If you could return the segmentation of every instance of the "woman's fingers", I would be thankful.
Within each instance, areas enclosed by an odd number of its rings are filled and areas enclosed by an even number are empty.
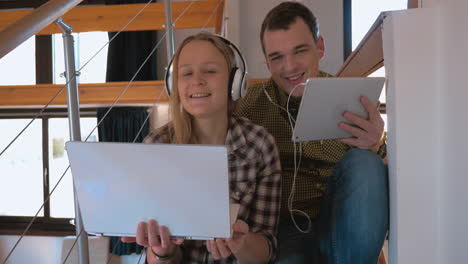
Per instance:
[[[149,220],[147,225],[147,229],[148,235],[149,245],[153,247],[161,247],[161,246],[160,229],[158,222],[154,220]]]
[[[137,228],[137,232],[136,241],[139,245],[146,246],[144,247],[148,246],[148,241],[147,226],[146,222],[139,222]]]
[[[216,239],[215,241],[219,252],[222,258],[224,259],[230,256],[232,253],[230,249],[228,247],[225,240],[223,239]]]

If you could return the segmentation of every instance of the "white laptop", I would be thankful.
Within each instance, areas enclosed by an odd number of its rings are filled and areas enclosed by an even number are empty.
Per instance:
[[[85,231],[93,234],[109,236],[135,236],[138,222],[153,219],[168,227],[173,237],[182,237],[188,239],[211,240],[209,239],[231,237],[231,226],[229,202],[229,185],[227,151],[226,146],[158,144],[125,143],[67,142],[66,146]]]
[[[360,102],[360,96],[367,96],[372,103],[376,105],[379,99],[385,80],[385,78],[374,77],[372,78],[350,78],[339,77],[335,78],[312,78],[308,79],[301,102],[293,133],[292,140],[297,142],[304,141],[347,138],[352,135],[338,127],[340,121],[348,122],[343,116],[344,111],[348,111],[354,113],[363,117],[368,118],[367,112]]]

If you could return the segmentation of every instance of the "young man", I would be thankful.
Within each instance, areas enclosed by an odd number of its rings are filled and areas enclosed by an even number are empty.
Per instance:
[[[376,107],[364,96],[360,101],[369,113],[369,118],[365,119],[347,111],[344,116],[353,126],[343,123],[337,125],[355,136],[347,139],[306,142],[302,145],[302,160],[295,177],[294,161],[295,151],[291,138],[292,131],[286,110],[288,95],[291,94],[288,110],[295,119],[304,88],[298,85],[310,77],[327,77],[327,74],[319,71],[319,63],[324,55],[324,40],[319,34],[318,24],[315,17],[308,8],[298,2],[283,2],[270,11],[263,22],[260,36],[263,50],[271,77],[269,81],[255,85],[249,89],[247,96],[239,104],[236,113],[247,118],[264,127],[275,137],[280,153],[281,164],[283,169],[281,214],[278,234],[279,248],[277,263],[362,263],[376,264],[388,229],[388,186],[387,169],[380,156],[376,154],[384,145],[384,123]]]

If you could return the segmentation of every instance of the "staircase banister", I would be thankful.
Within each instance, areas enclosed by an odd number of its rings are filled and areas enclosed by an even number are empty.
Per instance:
[[[60,17],[71,9],[78,5],[78,4],[84,0],[51,0],[36,9],[31,13],[5,28],[4,30],[0,32],[0,59],[18,46],[26,40],[37,33]]]

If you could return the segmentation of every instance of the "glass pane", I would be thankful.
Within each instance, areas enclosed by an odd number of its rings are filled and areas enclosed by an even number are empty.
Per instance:
[[[6,151],[0,158],[0,215],[15,216],[34,216],[43,203],[43,176],[42,172],[43,168],[42,161],[42,120],[39,119],[34,121],[29,127]],[[4,150],[5,148],[13,139],[30,121],[30,119],[0,119],[0,130],[2,134],[0,138],[0,152]],[[42,209],[39,216],[43,216]]]
[[[77,70],[83,66],[88,60],[90,60],[101,47],[108,42],[108,32],[88,32],[86,33],[74,33],[76,61],[76,68]],[[107,55],[108,45],[103,50],[84,67],[79,77],[79,83],[105,83],[107,64]],[[53,39],[54,41],[54,83],[59,84],[66,84],[66,78],[60,75],[65,72],[64,59],[63,38],[61,34],[55,34]]]
[[[49,156],[50,178],[51,191],[62,176],[69,164],[65,148],[65,142],[69,141],[69,127],[67,118],[51,118],[49,121]],[[51,217],[55,217],[74,218],[74,201],[72,177],[69,169],[52,195],[50,204],[51,206]],[[97,118],[81,118],[80,123],[82,137],[83,141],[97,124]],[[97,128],[87,141],[98,141]]]
[[[376,20],[376,19],[382,11],[386,11],[406,9],[408,0],[378,0],[380,1],[372,0],[352,0],[352,50],[354,50]]]
[[[0,85],[32,85],[36,83],[35,54],[35,37],[33,36],[8,54],[0,59]]]
[[[374,72],[370,75],[367,77],[385,77],[385,68],[384,66]],[[381,103],[385,103],[386,101],[386,85],[385,83],[381,94],[379,100]]]

